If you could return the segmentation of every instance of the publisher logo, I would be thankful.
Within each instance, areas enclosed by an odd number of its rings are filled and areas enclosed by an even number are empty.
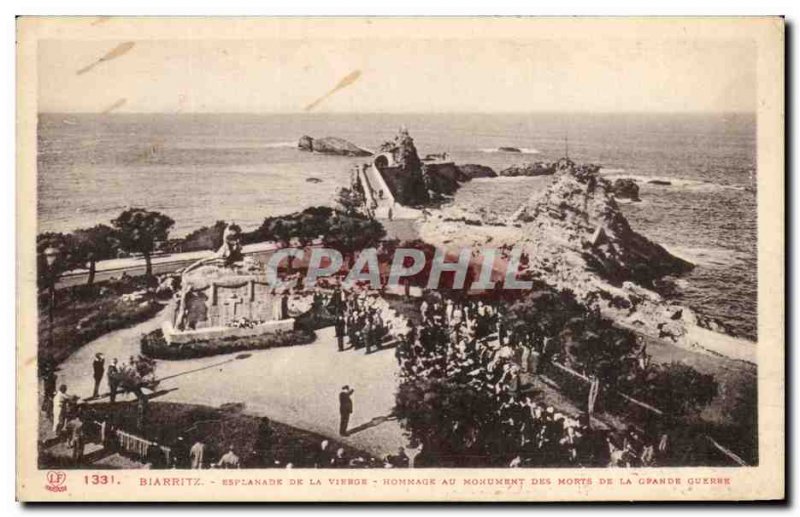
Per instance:
[[[53,492],[62,492],[66,490],[66,474],[61,471],[48,471],[46,475],[47,482],[46,489]]]

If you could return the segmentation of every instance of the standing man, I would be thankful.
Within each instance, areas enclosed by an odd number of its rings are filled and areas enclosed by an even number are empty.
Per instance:
[[[344,348],[345,322],[344,319],[341,315],[337,316],[335,326],[335,333],[337,340],[338,348],[339,352],[344,351]]]
[[[75,418],[68,423],[71,433],[69,443],[72,448],[72,457],[73,461],[76,466],[82,464],[85,445],[85,437],[83,417],[81,409],[79,405],[76,409]]]
[[[119,382],[117,375],[119,370],[118,366],[118,362],[117,358],[114,358],[111,363],[108,367],[107,372],[107,381],[109,386],[110,394],[110,402],[113,403],[115,402],[117,390]]]
[[[285,291],[281,296],[280,300],[280,304],[281,320],[289,318],[289,310],[288,306],[289,298],[288,294]]]
[[[240,459],[235,453],[234,446],[230,445],[227,453],[221,457],[217,465],[219,468],[228,469],[237,469],[241,467]]]
[[[199,438],[193,445],[189,451],[190,467],[192,469],[203,469],[204,465],[205,445]]]
[[[99,395],[99,387],[102,379],[105,372],[105,360],[102,353],[97,353],[93,362],[93,368],[94,386],[92,398],[97,398]]]
[[[272,461],[272,451],[274,439],[270,420],[266,417],[262,417],[259,422],[256,440],[254,446],[254,454],[256,462],[256,466],[261,467],[267,467],[271,465]]]
[[[53,432],[58,435],[66,422],[66,418],[69,403],[73,397],[67,394],[67,384],[61,384],[58,391],[53,398]]]
[[[364,334],[365,334],[365,354],[370,354],[373,346],[374,342],[375,327],[373,318],[370,313],[367,318]]]
[[[48,418],[53,418],[53,400],[56,393],[57,383],[57,376],[55,372],[55,369],[52,364],[48,363],[44,368],[43,379],[43,394],[42,409],[46,414]]]
[[[350,416],[353,411],[353,403],[351,397],[355,390],[346,385],[344,385],[339,395],[340,423],[339,434],[342,436],[346,436]]]

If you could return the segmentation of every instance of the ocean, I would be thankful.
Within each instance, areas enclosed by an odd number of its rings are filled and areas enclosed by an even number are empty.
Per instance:
[[[337,188],[347,184],[351,168],[365,159],[322,156],[296,150],[300,135],[341,137],[373,150],[404,126],[413,136],[420,154],[446,152],[456,163],[479,163],[499,169],[524,161],[554,161],[568,152],[573,161],[599,163],[608,178],[629,177],[639,180],[642,202],[622,204],[622,209],[634,229],[698,266],[692,272],[675,281],[667,296],[725,324],[735,334],[756,340],[757,233],[756,228],[756,115],[744,114],[285,114],[256,115],[222,114],[42,114],[39,118],[38,147],[38,231],[66,231],[108,222],[127,207],[136,206],[164,212],[177,221],[172,234],[178,236],[219,220],[234,221],[246,229],[256,228],[266,216],[288,213],[312,205],[332,204]],[[482,206],[511,214],[531,193],[536,182],[524,177],[475,180],[458,191],[454,204],[472,208]],[[500,145],[520,148],[522,153],[495,153]],[[668,181],[669,185],[650,184],[653,179]]]

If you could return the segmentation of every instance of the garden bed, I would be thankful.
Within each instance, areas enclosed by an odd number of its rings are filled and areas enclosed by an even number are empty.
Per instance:
[[[232,337],[202,341],[196,341],[180,344],[168,344],[165,339],[162,330],[158,329],[144,335],[141,340],[141,353],[146,356],[157,359],[176,360],[191,359],[235,352],[253,350],[258,350],[306,344],[313,342],[316,336],[313,331],[301,328],[289,331],[276,331],[272,333],[259,336],[243,337]]]
[[[143,278],[124,282],[106,282],[92,286],[76,286],[58,290],[53,315],[52,342],[49,324],[49,304],[45,293],[41,297],[39,305],[38,345],[40,363],[58,364],[64,360],[75,350],[107,333],[132,326],[152,318],[163,308],[153,292],[146,290],[149,286]],[[139,298],[124,298],[125,294],[144,291]]]

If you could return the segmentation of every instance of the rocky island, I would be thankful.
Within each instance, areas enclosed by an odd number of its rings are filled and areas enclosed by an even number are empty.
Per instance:
[[[568,158],[563,158],[556,162],[531,162],[514,165],[500,171],[499,175],[511,177],[526,176],[543,176],[552,175],[559,171],[571,166],[576,165]],[[589,168],[594,172],[599,171],[599,166],[588,164],[580,167]]]
[[[628,199],[632,201],[640,201],[639,194],[639,187],[635,180],[628,178],[620,178],[615,180],[611,186],[611,189],[617,199]]]
[[[354,157],[362,157],[371,156],[372,152],[359,147],[343,138],[333,137],[313,138],[304,134],[299,140],[298,145],[298,149],[302,151],[313,152],[323,154]]]

